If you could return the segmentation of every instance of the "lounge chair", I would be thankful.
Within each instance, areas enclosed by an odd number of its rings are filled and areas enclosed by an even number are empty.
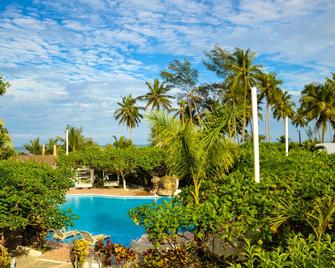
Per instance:
[[[62,241],[69,237],[74,236],[75,236],[79,233],[78,232],[77,230],[73,230],[67,231],[64,229],[60,230],[54,229],[54,233],[53,238],[57,240],[61,240]]]
[[[96,235],[92,235],[92,234],[86,231],[79,231],[79,232],[85,240],[89,242],[90,245],[93,245],[100,240],[103,240],[109,237],[108,235],[100,234]]]

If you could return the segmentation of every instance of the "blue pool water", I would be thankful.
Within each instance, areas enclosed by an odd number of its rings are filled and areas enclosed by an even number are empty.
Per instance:
[[[133,223],[128,213],[130,209],[145,204],[149,204],[153,202],[160,203],[167,198],[134,198],[91,196],[67,196],[67,202],[60,207],[64,210],[71,209],[74,214],[79,216],[80,218],[74,221],[74,226],[69,229],[76,230],[83,230],[91,232],[93,234],[103,234],[110,235],[113,243],[120,243],[124,245],[129,246],[132,239],[138,239],[145,231],[143,227],[138,226]]]

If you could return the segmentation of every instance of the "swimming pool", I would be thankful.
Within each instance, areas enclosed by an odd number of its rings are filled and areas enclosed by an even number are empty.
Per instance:
[[[147,197],[142,198],[136,197],[126,197],[94,196],[68,195],[66,198],[66,203],[60,207],[64,210],[71,209],[74,214],[79,216],[80,218],[74,221],[74,226],[69,229],[76,230],[83,230],[91,232],[93,234],[102,234],[110,235],[113,243],[120,243],[124,245],[129,246],[132,239],[137,239],[145,232],[144,228],[136,225],[132,221],[128,213],[130,209],[141,205],[148,204],[153,202],[160,203],[164,200],[168,200],[167,198]]]

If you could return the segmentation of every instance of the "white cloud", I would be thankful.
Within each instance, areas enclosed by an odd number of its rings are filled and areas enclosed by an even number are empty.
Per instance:
[[[146,88],[144,82],[158,76],[159,70],[164,68],[167,63],[158,56],[165,53],[171,59],[177,56],[187,56],[196,61],[203,56],[203,51],[210,49],[216,44],[228,49],[236,47],[250,48],[263,58],[267,69],[277,72],[279,77],[285,81],[285,87],[297,96],[304,84],[314,81],[319,81],[334,71],[335,52],[335,2],[331,0],[242,0],[238,1],[144,0],[114,1],[110,0],[60,0],[56,1],[34,0],[32,6],[8,5],[0,14],[0,53],[1,71],[11,80],[12,88],[0,101],[4,110],[4,116],[13,120],[26,120],[22,125],[29,129],[29,124],[36,122],[37,126],[46,126],[49,119],[56,126],[47,131],[51,134],[65,125],[67,120],[86,126],[95,119],[104,122],[111,120],[117,101],[121,95],[131,94],[136,95],[142,94]],[[36,127],[36,134],[47,130]],[[44,105],[44,111],[37,107],[37,103]],[[98,139],[105,134],[94,132]],[[144,62],[146,57],[150,57],[150,65]],[[16,111],[21,114],[13,115],[11,111]],[[140,130],[137,138],[141,139]],[[112,127],[117,124],[111,121]]]

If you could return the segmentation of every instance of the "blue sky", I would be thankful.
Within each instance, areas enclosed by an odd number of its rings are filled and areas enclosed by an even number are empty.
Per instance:
[[[186,57],[200,70],[200,82],[210,82],[216,79],[214,75],[205,70],[201,63],[205,51],[217,45],[229,50],[235,47],[250,48],[257,53],[257,62],[262,64],[267,71],[275,71],[284,82],[283,88],[287,89],[296,101],[304,85],[313,81],[321,81],[335,71],[335,0],[279,0],[203,1],[181,0],[126,0],[53,0],[16,1],[2,0],[0,5],[0,72],[11,82],[12,86],[6,95],[0,98],[0,117],[4,119],[13,139],[15,146],[19,146],[33,138],[40,137],[44,142],[48,138],[63,134],[65,126],[69,124],[84,128],[84,134],[92,137],[101,144],[112,142],[112,136],[129,135],[125,127],[115,122],[113,115],[120,97],[130,93],[136,96],[144,93],[146,89],[145,82],[159,77],[159,72],[167,66],[170,61]],[[148,142],[149,125],[144,121],[133,133],[134,143],[143,144]],[[283,133],[282,122],[272,121],[272,137],[276,138]],[[296,129],[290,128],[294,140],[296,137]],[[260,122],[261,134],[265,126]]]

